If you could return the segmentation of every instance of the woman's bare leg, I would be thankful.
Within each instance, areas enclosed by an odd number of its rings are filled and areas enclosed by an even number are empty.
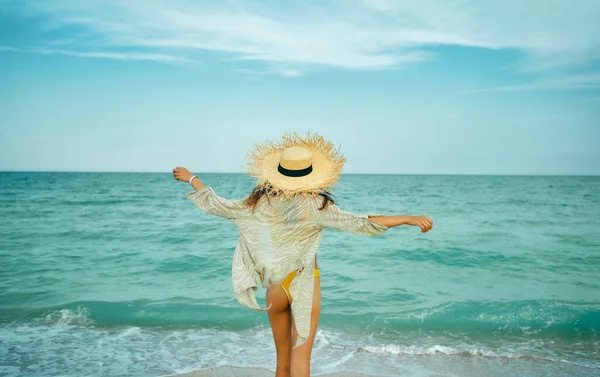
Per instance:
[[[266,303],[268,307],[272,302],[272,306],[268,311],[269,320],[271,325],[273,335],[277,354],[277,367],[275,377],[290,377],[291,355],[291,309],[289,304],[287,295],[280,284],[275,284],[268,288],[266,295]]]
[[[313,299],[311,317],[311,326],[309,334],[304,344],[292,350],[291,359],[291,377],[310,377],[310,360],[315,337],[320,316],[321,302],[320,281],[320,277],[315,277]],[[295,344],[297,337],[297,332],[294,320],[292,317],[293,334],[292,339],[292,343]],[[314,266],[318,269],[318,265]]]

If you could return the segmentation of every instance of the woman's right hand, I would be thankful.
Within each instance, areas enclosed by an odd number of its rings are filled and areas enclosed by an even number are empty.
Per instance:
[[[188,182],[189,180],[193,175],[193,174],[183,167],[177,167],[173,169],[173,175],[176,180],[179,180],[184,182]]]
[[[424,233],[432,229],[433,225],[433,221],[429,218],[426,216],[411,216],[409,219],[408,225],[413,226],[419,226],[421,229],[422,233]]]

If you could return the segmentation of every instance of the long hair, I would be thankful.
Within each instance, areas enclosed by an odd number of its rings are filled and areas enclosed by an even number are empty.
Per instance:
[[[250,194],[245,200],[244,198],[244,204],[251,208],[252,208],[253,213],[260,199],[265,195],[270,204],[270,196],[275,196],[279,195],[277,192],[273,193],[269,188],[264,186],[256,186]],[[325,209],[330,203],[335,204],[334,196],[331,192],[324,190],[318,194],[324,198],[323,203],[319,210]]]

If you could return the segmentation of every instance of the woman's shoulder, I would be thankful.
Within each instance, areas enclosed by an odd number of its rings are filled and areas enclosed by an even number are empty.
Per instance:
[[[315,211],[322,211],[327,209],[336,204],[332,199],[324,195],[320,194],[318,195],[312,195],[303,197],[303,203],[310,207]]]
[[[282,196],[275,199],[271,198],[270,204],[276,206],[287,207],[295,207],[299,206],[310,207],[318,207],[322,206],[324,198],[322,196],[306,195],[298,194],[287,198]],[[266,205],[270,203],[266,199],[260,202]]]

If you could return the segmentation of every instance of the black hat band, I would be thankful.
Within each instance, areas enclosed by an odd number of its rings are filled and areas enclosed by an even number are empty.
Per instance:
[[[282,175],[290,177],[302,177],[310,174],[313,170],[313,168],[311,164],[307,169],[297,170],[292,170],[286,169],[279,165],[278,170]]]

